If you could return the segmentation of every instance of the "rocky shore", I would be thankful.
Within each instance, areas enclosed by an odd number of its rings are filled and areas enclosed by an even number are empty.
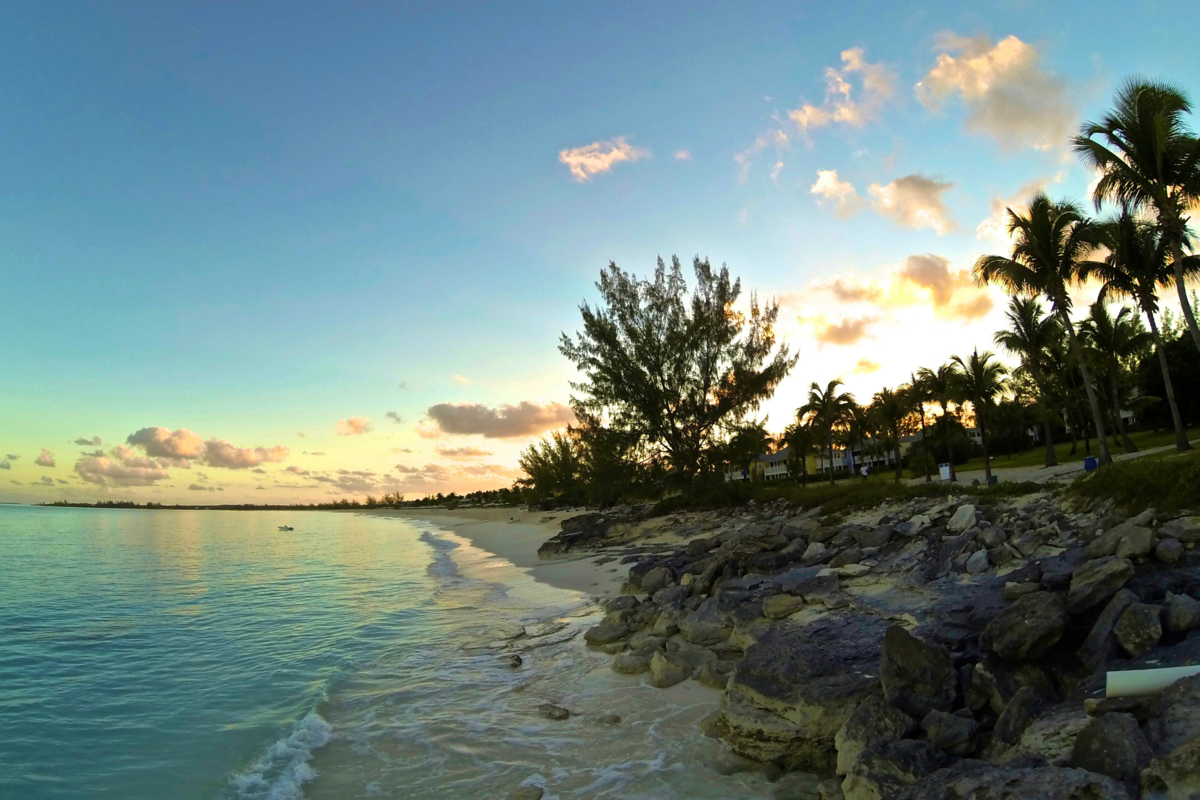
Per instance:
[[[720,709],[704,722],[706,734],[724,740],[737,755],[764,764],[777,800],[822,799],[1064,798],[1097,800],[1200,797],[1200,676],[1180,680],[1156,696],[1104,699],[1106,671],[1200,664],[1200,517],[1147,511],[1127,519],[1103,507],[1071,508],[1050,491],[987,504],[968,498],[912,501],[837,520],[823,519],[820,508],[801,512],[782,503],[649,519],[647,510],[625,509],[573,517],[538,552],[544,559],[595,553],[597,564],[629,565],[621,596],[606,599],[604,620],[584,634],[588,645],[611,655],[616,672],[645,675],[657,687],[692,679],[723,691]]]

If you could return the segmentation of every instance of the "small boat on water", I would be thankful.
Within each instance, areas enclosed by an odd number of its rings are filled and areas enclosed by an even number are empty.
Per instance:
[[[294,528],[290,526],[284,525],[278,527],[278,530],[283,531],[294,531]]]

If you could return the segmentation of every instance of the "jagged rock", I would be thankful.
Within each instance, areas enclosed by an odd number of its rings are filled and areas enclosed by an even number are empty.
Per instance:
[[[996,739],[1009,745],[1015,745],[1023,733],[1042,711],[1048,708],[1053,702],[1039,688],[1024,686],[1018,690],[998,718],[992,734]]]
[[[1161,757],[1170,753],[1189,741],[1200,736],[1200,674],[1177,681],[1162,691],[1145,728],[1146,735],[1155,752]]]
[[[718,660],[703,664],[696,678],[701,684],[715,689],[723,690],[727,687],[729,678],[736,666],[732,661]]]
[[[544,794],[544,790],[542,787],[530,786],[528,787],[522,787],[515,790],[508,795],[507,800],[541,800]]]
[[[652,595],[652,599],[653,603],[663,608],[671,606],[681,606],[688,598],[690,594],[690,587],[681,585],[676,585],[660,589]]]
[[[820,776],[802,772],[792,772],[784,775],[773,785],[771,797],[775,800],[819,800],[820,796],[819,788],[821,781]]]
[[[1200,737],[1180,746],[1162,758],[1154,761],[1141,773],[1142,797],[1151,800],[1189,800],[1200,796]]]
[[[693,668],[683,658],[676,654],[659,651],[654,651],[650,662],[651,684],[658,688],[668,688],[692,676]]]
[[[837,555],[829,562],[831,568],[838,568],[850,565],[857,565],[862,557],[862,551],[858,548],[848,548]]]
[[[521,655],[517,653],[514,653],[507,656],[505,660],[506,665],[511,669],[517,669],[521,667],[523,663],[523,659]]]
[[[1013,560],[1016,556],[1012,552],[1008,545],[1001,545],[987,550],[988,556],[990,562],[998,566],[1006,564]]]
[[[1176,539],[1163,538],[1156,544],[1154,552],[1157,559],[1167,564],[1175,564],[1182,558],[1184,551],[1184,546]]]
[[[655,649],[661,649],[665,642],[665,638],[654,634],[651,630],[644,630],[634,633],[629,638],[628,643],[630,650]]]
[[[1069,766],[1076,738],[1079,732],[1091,719],[1080,705],[1065,704],[1042,714],[1025,729],[1015,747],[1005,755],[1005,761],[1031,756],[1043,759],[1052,766]]]
[[[596,720],[596,724],[601,725],[619,725],[622,721],[620,716],[616,714],[607,714],[599,716]]]
[[[689,541],[685,548],[685,553],[690,556],[699,556],[707,554],[713,548],[713,542],[706,538],[697,538]]]
[[[827,549],[823,543],[819,542],[812,542],[806,548],[802,556],[802,561],[808,561],[823,555],[826,553]]]
[[[969,529],[975,525],[975,506],[971,504],[964,504],[957,509],[946,525],[948,531],[955,534],[962,533]]]
[[[594,627],[585,632],[584,638],[587,643],[593,645],[606,645],[614,643],[626,638],[630,632],[628,626],[622,622],[613,624],[602,624]]]
[[[883,639],[879,673],[885,697],[889,703],[915,718],[922,718],[933,709],[947,711],[952,708],[957,692],[958,677],[949,653],[943,646],[926,643],[914,637],[902,626],[892,625]]]
[[[1006,582],[1002,592],[1002,598],[1013,601],[1017,601],[1020,597],[1037,592],[1041,590],[1041,584],[1037,582],[1011,582]]]
[[[1105,776],[1077,769],[1052,767],[993,766],[981,761],[964,760],[947,769],[936,772],[895,795],[891,800],[1034,800],[1130,800],[1129,794],[1122,785]]]
[[[1076,569],[1072,577],[1068,594],[1068,608],[1071,613],[1079,613],[1107,599],[1123,587],[1135,573],[1132,562],[1124,558],[1106,557],[1089,561]]]
[[[1020,597],[1013,605],[996,616],[984,629],[980,644],[1003,658],[1015,661],[1028,661],[1040,659],[1048,653],[1060,639],[1069,617],[1064,600],[1060,595],[1044,592],[1038,592]]]
[[[934,746],[951,755],[962,756],[971,752],[975,746],[975,738],[979,729],[978,723],[972,718],[935,710],[928,713],[921,723],[928,739]]]
[[[978,574],[986,571],[989,565],[989,558],[987,549],[981,549],[973,553],[967,560],[966,565],[966,571],[970,574]]]
[[[1117,654],[1117,643],[1113,635],[1113,630],[1128,607],[1137,602],[1137,596],[1128,589],[1119,590],[1103,609],[1078,652],[1079,658],[1088,669],[1095,671]]]
[[[1161,616],[1161,606],[1133,603],[1122,615],[1114,629],[1114,637],[1123,649],[1133,657],[1137,658],[1152,649],[1159,641],[1162,635]]]
[[[1200,626],[1200,602],[1187,595],[1179,595],[1168,591],[1164,605],[1163,622],[1166,630],[1175,633],[1185,633]]]
[[[640,586],[648,595],[653,595],[659,590],[667,587],[674,583],[674,576],[670,569],[666,567],[654,567],[648,571],[642,576]]]
[[[1148,766],[1154,755],[1135,718],[1129,714],[1111,713],[1090,720],[1077,736],[1071,759],[1071,766],[1108,776],[1127,785],[1132,793],[1136,793],[1141,771]]]
[[[1155,538],[1153,530],[1147,527],[1133,527],[1122,535],[1115,553],[1118,558],[1127,558],[1140,557],[1147,554],[1154,548]]]
[[[904,738],[914,729],[914,721],[907,714],[889,705],[878,694],[872,694],[862,701],[835,734],[834,743],[837,750],[836,772],[840,775],[846,775],[864,750],[877,742],[887,738]]]
[[[570,714],[568,709],[549,703],[544,703],[539,706],[539,713],[545,718],[556,721],[561,721],[569,718]]]
[[[1023,556],[1031,556],[1045,542],[1045,535],[1040,531],[1030,531],[1017,538],[1010,543]]]
[[[707,645],[716,644],[728,639],[732,629],[728,624],[721,620],[718,614],[718,602],[716,598],[710,597],[705,600],[696,611],[689,613],[679,624],[680,633],[690,642],[699,645]]]
[[[879,800],[892,797],[896,792],[945,767],[950,760],[948,756],[928,742],[919,740],[887,739],[873,745],[865,750],[851,768],[842,784],[842,790],[845,800]]]
[[[855,531],[854,537],[859,546],[863,548],[881,548],[887,545],[891,538],[894,532],[894,528],[890,525],[881,525],[879,527],[862,531]]]
[[[1162,535],[1172,537],[1183,543],[1195,543],[1200,542],[1200,516],[1179,517],[1167,523],[1161,529]]]
[[[822,781],[818,786],[818,800],[844,800],[844,795],[841,788],[842,780],[839,776],[839,778],[830,778]]]
[[[679,630],[679,624],[682,618],[682,614],[678,610],[668,608],[663,610],[656,620],[651,630],[652,634],[659,637],[667,638],[676,634]]]
[[[622,674],[640,674],[649,670],[652,657],[657,650],[651,649],[644,649],[623,653],[613,658],[612,667],[615,672]]]
[[[769,619],[778,619],[789,616],[805,606],[803,598],[787,594],[771,595],[763,601],[763,616]]]
[[[607,612],[626,610],[632,610],[636,608],[640,605],[640,601],[636,595],[621,595],[611,599],[604,603],[604,607]]]
[[[1007,541],[1007,536],[1004,530],[997,527],[990,527],[980,531],[977,537],[988,549],[998,548]]]

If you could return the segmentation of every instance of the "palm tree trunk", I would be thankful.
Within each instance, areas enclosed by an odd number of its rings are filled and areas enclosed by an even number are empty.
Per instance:
[[[831,488],[834,484],[833,455],[833,441],[832,426],[830,430],[828,442],[829,446],[829,481]]]
[[[1126,431],[1121,414],[1121,409],[1119,399],[1119,383],[1115,369],[1110,379],[1112,393],[1115,424],[1124,449],[1126,453],[1139,452],[1138,448],[1129,437]]]
[[[1035,383],[1038,388],[1043,414],[1044,443],[1046,448],[1045,467],[1057,466],[1057,458],[1052,439],[1051,430],[1051,419],[1049,401],[1039,369],[1035,374]]]
[[[1200,328],[1197,324],[1186,290],[1182,266],[1184,256],[1179,238],[1172,237],[1171,250],[1176,285],[1180,301],[1181,309],[1195,346],[1200,350]]]
[[[979,428],[981,445],[983,455],[985,478],[985,486],[990,485],[991,479],[991,472],[987,444],[985,424],[982,410],[976,409],[977,420],[977,424]]]
[[[1100,450],[1099,464],[1103,466],[1113,463],[1109,450],[1103,418],[1094,388],[1090,372],[1084,361],[1082,351],[1073,324],[1065,312],[1060,312],[1065,327],[1073,350],[1078,362],[1092,414]]]
[[[932,479],[929,464],[929,442],[927,434],[924,403],[919,403],[919,411],[921,416],[923,461],[925,468],[926,483],[931,483]]]
[[[1148,311],[1147,314],[1150,328],[1155,341],[1155,349],[1158,357],[1164,380],[1165,390],[1174,425],[1177,451],[1183,452],[1191,449],[1176,401],[1165,352],[1161,336],[1154,315]]]

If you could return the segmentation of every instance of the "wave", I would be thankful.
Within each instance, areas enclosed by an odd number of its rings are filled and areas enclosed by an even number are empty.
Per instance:
[[[276,742],[248,769],[232,778],[228,791],[222,795],[228,800],[303,800],[302,785],[317,777],[309,762],[314,752],[329,742],[332,737],[332,726],[315,712],[310,712],[300,721],[289,735]]]

